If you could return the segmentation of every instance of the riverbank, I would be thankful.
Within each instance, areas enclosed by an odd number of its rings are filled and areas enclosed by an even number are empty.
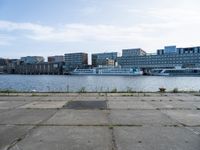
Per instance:
[[[90,95],[94,95],[103,96],[107,95],[126,96],[149,96],[154,95],[161,96],[165,95],[166,96],[169,94],[187,94],[200,95],[200,90],[198,91],[192,91],[194,90],[189,91],[179,90],[176,88],[172,89],[174,90],[167,91],[167,89],[163,88],[159,88],[157,92],[153,92],[137,91],[128,90],[126,91],[117,91],[117,89],[114,89],[110,91],[105,91],[97,92],[87,91],[84,89],[78,90],[80,91],[70,92],[56,92],[58,91],[52,92],[46,92],[28,91],[20,91],[5,89],[0,89],[0,96],[6,95],[15,96],[21,96],[19,95],[28,96],[47,96],[56,95],[60,96],[75,95],[79,94]]]
[[[64,149],[71,150],[91,150],[95,149],[100,150],[150,150],[154,149],[164,150],[168,149],[195,150],[199,149],[200,145],[200,95],[196,93],[108,93],[16,93],[10,93],[10,95],[5,95],[8,93],[0,93],[0,150],[16,150],[20,149],[31,150],[39,149],[46,150]]]

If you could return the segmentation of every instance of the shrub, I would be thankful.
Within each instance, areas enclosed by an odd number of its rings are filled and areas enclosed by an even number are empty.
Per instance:
[[[117,88],[115,88],[110,92],[113,93],[117,93]]]
[[[87,88],[83,87],[77,92],[82,93],[86,93],[86,89]]]
[[[132,93],[133,91],[131,87],[127,87],[127,93]]]
[[[178,93],[178,88],[174,88],[173,91],[173,93]]]
[[[159,92],[163,93],[166,92],[166,88],[159,88]]]

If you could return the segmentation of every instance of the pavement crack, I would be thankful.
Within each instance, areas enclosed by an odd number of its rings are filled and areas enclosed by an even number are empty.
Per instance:
[[[32,126],[34,127],[29,130],[23,135],[16,139],[12,142],[11,143],[6,149],[7,150],[9,150],[15,146],[21,141],[27,137],[29,135],[36,129],[40,127],[39,125],[43,124],[45,122],[55,115],[57,112],[56,110],[55,112],[50,115],[50,116],[45,119],[34,125]],[[21,150],[23,149],[18,149]]]
[[[112,142],[112,150],[117,150],[118,149],[117,146],[116,139],[114,133],[114,128],[112,127],[108,128],[111,130],[111,134]]]

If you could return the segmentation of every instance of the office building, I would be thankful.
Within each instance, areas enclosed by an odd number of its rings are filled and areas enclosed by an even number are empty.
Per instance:
[[[86,53],[67,53],[69,54],[65,54],[65,59],[64,57],[65,61],[65,66],[66,70],[70,71],[71,70],[72,70],[76,68],[84,68],[88,66],[88,54]]]
[[[0,73],[6,73],[10,74],[14,73],[15,65],[20,65],[20,60],[18,59],[6,59],[0,58]]]
[[[175,53],[173,54],[177,53],[177,49],[176,46],[165,46],[164,49],[161,49],[157,50],[157,54],[160,55],[166,54],[170,54]]]
[[[176,46],[165,46],[164,49],[164,54],[170,54],[178,52],[177,51],[177,50]]]
[[[200,47],[181,48],[177,48],[173,46],[171,47],[165,47],[165,49],[157,51],[157,54],[153,54],[139,55],[131,56],[123,55],[117,59],[118,63],[121,67],[130,67],[149,68],[173,68],[178,66],[181,67],[200,67]]]
[[[57,56],[59,55],[55,56],[49,56],[48,58],[48,62],[51,63],[60,62],[64,62],[64,56],[62,55]]]
[[[178,48],[177,51],[178,54],[196,54],[200,53],[200,47],[189,47],[187,48]]]
[[[0,59],[0,74],[7,72],[5,70],[5,68],[8,63],[7,59],[1,58]]]
[[[140,48],[137,48],[133,49],[123,49],[122,52],[122,56],[126,57],[129,56],[142,56],[146,55],[146,52]]]
[[[117,58],[117,54],[118,56],[117,52],[111,52],[107,53],[100,53],[92,54],[92,66],[95,67],[109,65],[115,65],[116,60]]]
[[[8,60],[3,58],[0,58],[0,66],[4,66],[8,64]]]

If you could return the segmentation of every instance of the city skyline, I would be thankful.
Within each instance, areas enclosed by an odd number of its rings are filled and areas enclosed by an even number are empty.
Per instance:
[[[8,58],[19,58],[20,56],[35,55],[40,55],[45,57],[53,55],[62,55],[66,53],[72,52],[72,53],[81,51],[89,53],[106,52],[115,51],[120,53],[122,49],[129,48],[136,48],[140,47],[149,53],[155,52],[158,48],[163,48],[163,45],[176,45],[179,47],[188,47],[198,45],[198,36],[200,32],[197,27],[200,25],[200,11],[198,7],[200,3],[196,0],[165,0],[161,2],[157,0],[154,0],[149,4],[147,0],[138,1],[134,0],[117,1],[111,0],[103,1],[91,0],[60,0],[59,3],[54,0],[32,1],[20,0],[16,1],[12,0],[0,0],[0,47],[1,57]]]

